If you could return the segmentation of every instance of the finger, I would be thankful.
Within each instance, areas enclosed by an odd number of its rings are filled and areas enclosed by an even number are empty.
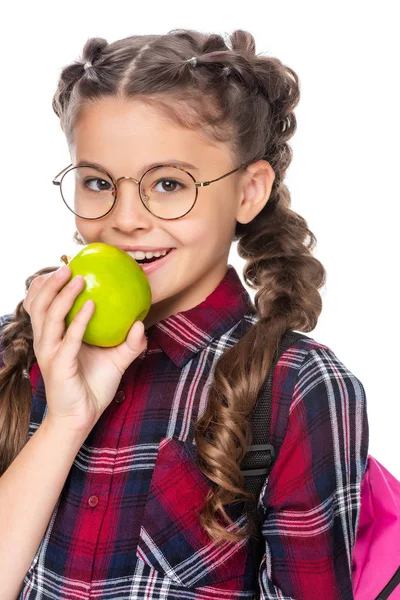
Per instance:
[[[118,346],[115,347],[115,357],[112,358],[123,373],[134,360],[147,348],[147,339],[145,333],[145,328],[142,321],[136,321],[132,326],[124,342]]]
[[[32,281],[26,293],[23,303],[23,307],[30,316],[30,305],[34,296],[35,296],[38,291],[43,284],[46,279],[52,274],[50,273],[35,277]]]
[[[58,347],[63,338],[65,330],[65,319],[68,313],[71,309],[77,297],[82,291],[84,287],[85,281],[82,276],[76,276],[69,280],[57,295],[48,310],[43,325],[41,340],[41,348],[43,352],[52,353],[56,347]]]
[[[87,300],[85,303],[75,316],[67,329],[64,337],[62,346],[60,348],[59,355],[60,361],[71,361],[71,359],[76,359],[81,347],[84,334],[88,323],[94,313],[95,308],[95,304],[93,300]]]
[[[65,266],[57,270],[44,280],[38,290],[34,295],[29,306],[30,313],[33,332],[36,343],[39,343],[41,339],[43,326],[46,316],[48,310],[60,290],[66,283],[71,276],[71,268],[66,264]]]

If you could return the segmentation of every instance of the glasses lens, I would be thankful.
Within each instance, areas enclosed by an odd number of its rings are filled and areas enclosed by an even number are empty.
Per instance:
[[[141,182],[141,195],[143,202],[153,215],[166,219],[172,219],[181,217],[191,210],[195,202],[196,196],[196,188],[192,177],[184,171],[176,167],[155,167],[146,173]],[[61,183],[61,192],[65,203],[77,215],[85,218],[98,218],[109,212],[114,203],[113,182],[104,172],[93,167],[74,167],[63,176]]]
[[[184,171],[176,167],[156,167],[147,172],[141,183],[141,194],[144,203],[153,214],[159,217],[167,219],[177,218],[186,214],[193,207],[196,197],[196,188],[192,177]]]
[[[90,166],[72,168],[63,177],[61,183],[61,192],[65,203],[73,212],[79,216],[89,218],[94,218],[102,216],[108,212],[112,207],[114,202],[114,196],[112,192],[114,188],[112,181],[104,172]]]

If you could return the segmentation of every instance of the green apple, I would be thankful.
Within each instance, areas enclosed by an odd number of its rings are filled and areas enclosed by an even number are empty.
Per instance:
[[[148,313],[152,302],[151,288],[146,274],[137,262],[126,252],[115,246],[103,243],[92,243],[87,245],[67,263],[72,272],[71,278],[77,275],[83,276],[85,281],[84,288],[76,297],[73,305],[65,318],[65,322],[67,329],[74,317],[88,299],[92,299],[95,305],[94,312],[87,325],[83,340],[86,344],[108,347],[116,346],[124,342],[131,327],[135,321],[144,319]]]

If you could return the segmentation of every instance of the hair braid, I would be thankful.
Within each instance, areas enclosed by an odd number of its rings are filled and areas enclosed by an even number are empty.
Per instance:
[[[28,433],[32,394],[29,372],[35,359],[33,348],[33,335],[30,317],[23,305],[23,299],[17,305],[12,315],[9,323],[2,327],[0,338],[1,358],[3,365],[0,371],[0,477],[28,440]],[[25,282],[26,292],[35,277],[54,271],[58,267],[46,267],[27,278]]]

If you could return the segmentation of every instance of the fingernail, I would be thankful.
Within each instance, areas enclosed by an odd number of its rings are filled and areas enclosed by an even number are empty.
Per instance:
[[[57,277],[62,278],[66,273],[66,272],[70,270],[71,269],[67,266],[69,265],[64,265],[57,270],[56,275]]]

